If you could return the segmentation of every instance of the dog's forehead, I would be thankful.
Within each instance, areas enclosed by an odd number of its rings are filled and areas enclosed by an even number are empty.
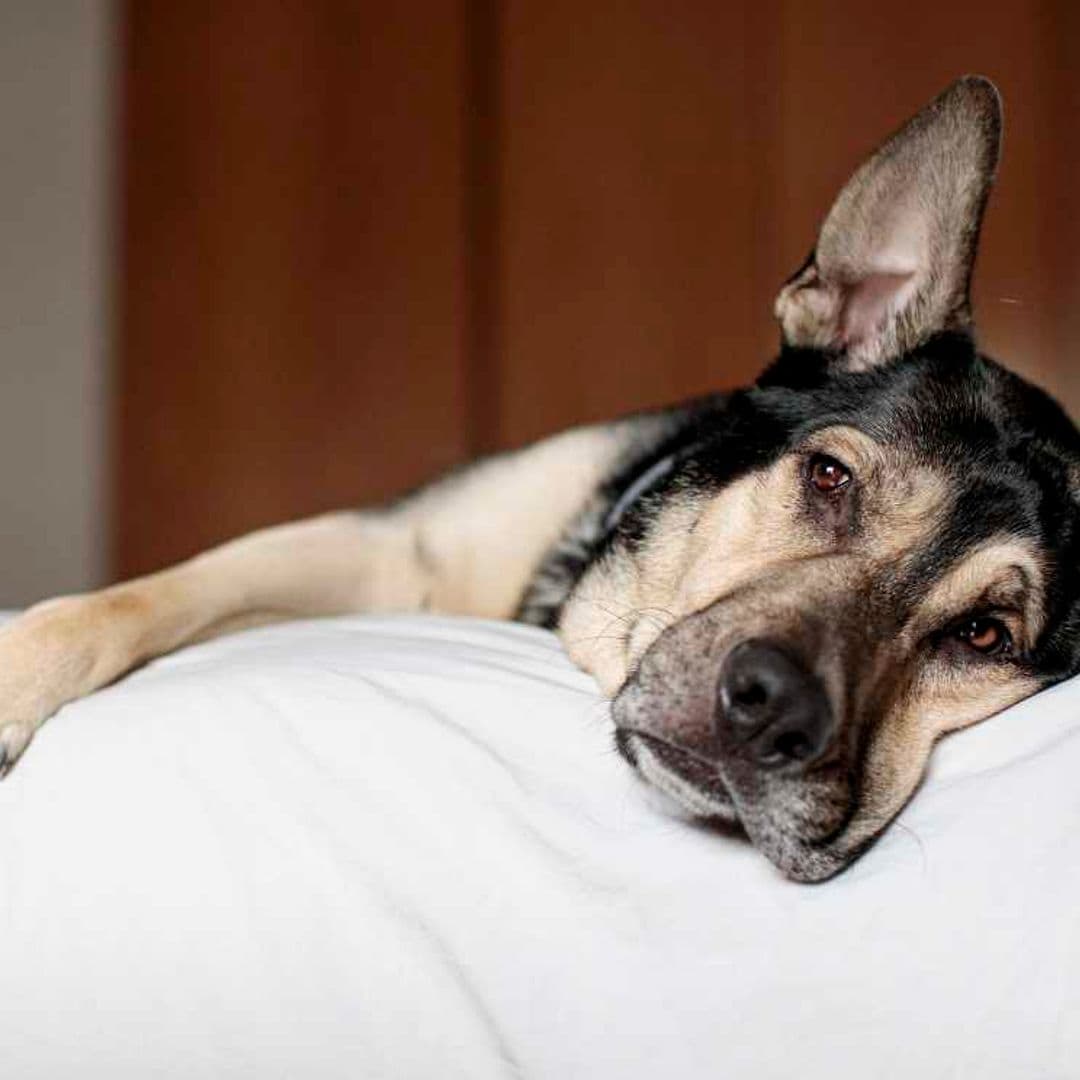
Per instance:
[[[881,460],[914,471],[916,467],[948,478],[951,490],[984,508],[994,506],[1000,514],[1010,505],[1014,520],[995,522],[997,528],[1030,526],[1032,517],[1023,505],[1026,495],[1054,505],[1059,514],[1072,512],[1080,469],[1080,434],[1061,408],[1043,391],[949,338],[930,345],[923,355],[867,373],[829,373],[810,385],[786,385],[783,379],[767,379],[755,390],[752,408],[770,419],[775,454],[804,445],[817,433],[831,428],[850,429],[865,437],[850,444],[869,461]],[[1045,504],[1035,516],[1047,520]]]
[[[782,427],[823,426],[832,423],[849,423],[868,431],[881,441],[915,440],[916,447],[937,457],[994,445],[1001,446],[1035,433],[1068,454],[1080,454],[1080,439],[1074,424],[1055,401],[1042,390],[975,351],[969,338],[944,333],[934,338],[914,355],[867,372],[848,372],[831,367],[826,356],[787,350],[764,374],[755,389],[756,406],[777,419]]]

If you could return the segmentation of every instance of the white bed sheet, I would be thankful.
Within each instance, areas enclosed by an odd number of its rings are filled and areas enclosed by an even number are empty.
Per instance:
[[[434,1077],[625,1078],[1075,1078],[1080,1075],[1080,681],[1052,690],[938,747],[930,780],[883,841],[850,871],[824,886],[790,884],[744,842],[688,826],[664,814],[611,749],[608,715],[588,679],[566,662],[553,636],[532,629],[471,620],[345,618],[252,631],[170,656],[57,716],[41,733],[23,763],[0,788],[0,1070],[14,1080],[38,1078]]]

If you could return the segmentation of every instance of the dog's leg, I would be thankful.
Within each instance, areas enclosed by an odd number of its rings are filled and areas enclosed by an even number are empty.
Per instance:
[[[436,484],[385,511],[334,514],[253,533],[167,570],[92,593],[55,599],[32,608],[0,630],[0,773],[11,767],[40,725],[62,705],[107,684],[144,661],[194,641],[269,620],[355,612],[432,611],[505,617],[511,614],[536,563],[605,475],[621,441],[615,428],[590,428],[566,433],[520,452],[488,460]]]

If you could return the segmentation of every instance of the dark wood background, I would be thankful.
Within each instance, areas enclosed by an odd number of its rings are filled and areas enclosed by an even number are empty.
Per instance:
[[[1080,407],[1072,344],[1080,327],[1075,192],[1080,150],[1080,19],[1073,3],[983,3],[659,0],[417,0],[399,5],[339,0],[223,0],[195,9],[179,0],[128,0],[123,21],[121,252],[113,450],[113,572],[123,576],[153,568],[248,528],[327,508],[381,499],[465,458],[576,423],[750,379],[775,350],[772,297],[810,248],[820,218],[847,174],[882,137],[959,73],[981,71],[997,80],[1007,104],[1006,158],[987,223],[976,292],[983,344]]]

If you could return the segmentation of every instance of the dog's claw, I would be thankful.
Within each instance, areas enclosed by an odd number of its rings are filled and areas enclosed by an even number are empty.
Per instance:
[[[30,742],[34,732],[32,726],[16,723],[0,727],[0,780],[4,779],[11,771]]]

